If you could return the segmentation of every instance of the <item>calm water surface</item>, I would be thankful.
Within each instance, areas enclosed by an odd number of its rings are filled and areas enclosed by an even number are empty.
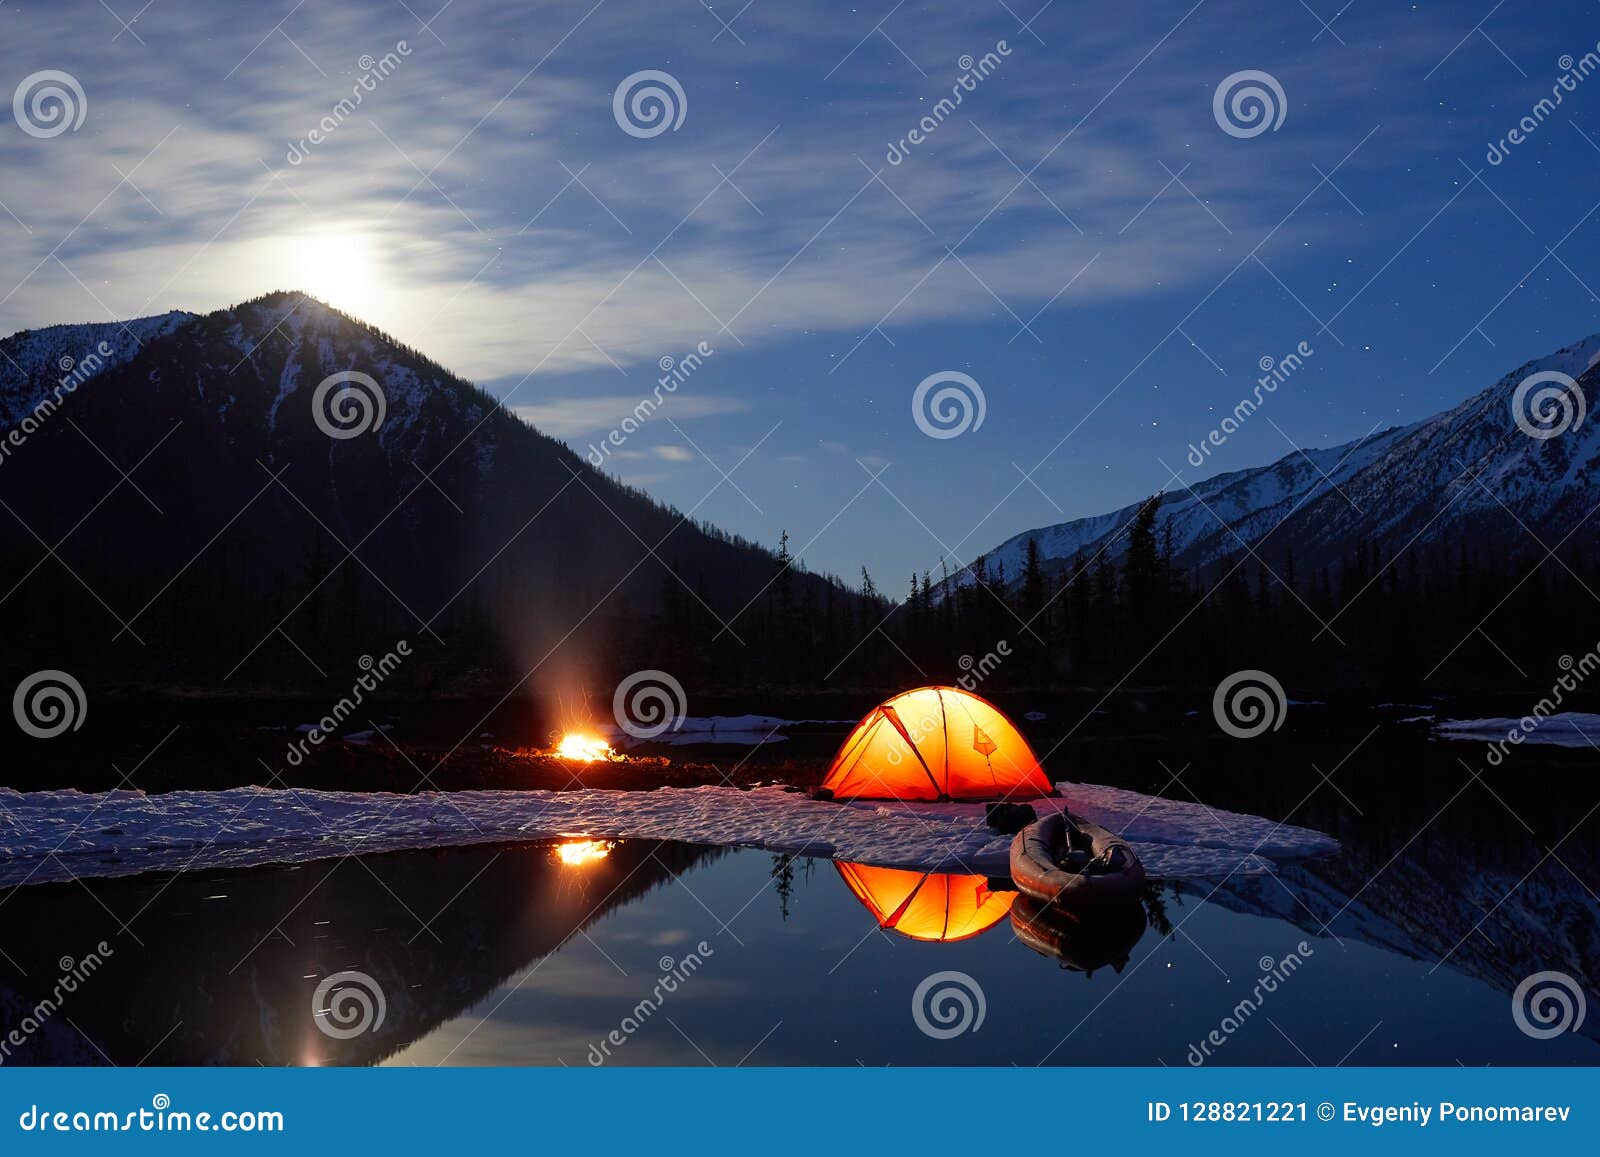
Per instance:
[[[1088,777],[1304,823],[1339,835],[1345,850],[1325,860],[1284,865],[1279,875],[1159,885],[1140,907],[1061,925],[1055,955],[1017,938],[1009,892],[980,879],[929,879],[899,911],[915,880],[841,870],[829,861],[650,841],[622,841],[601,858],[569,864],[551,842],[403,853],[226,874],[191,874],[27,887],[0,894],[0,1022],[16,1024],[57,979],[63,955],[78,960],[105,939],[113,954],[6,1063],[293,1064],[944,1064],[1187,1064],[1213,1029],[1225,1035],[1208,1064],[1600,1064],[1595,981],[1600,953],[1595,760],[1576,753],[1536,752],[1494,778],[1474,779],[1458,758],[1477,749],[1372,738],[1341,764],[1356,738],[1293,754],[1301,769],[1194,763],[1178,753],[1105,748]],[[1541,1041],[1518,1030],[1510,995],[1525,976],[1558,969],[1587,991],[1588,1015],[1579,1030]],[[364,973],[383,994],[383,1021],[346,1040],[320,1031],[312,1012],[318,982],[343,970]],[[962,972],[982,994],[982,1024],[944,1040],[923,1032],[913,1011],[917,987],[938,972]],[[1253,1009],[1228,1024],[1263,972],[1296,953],[1298,967]]]

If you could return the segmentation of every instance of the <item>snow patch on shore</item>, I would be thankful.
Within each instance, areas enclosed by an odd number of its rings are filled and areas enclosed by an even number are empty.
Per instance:
[[[470,791],[405,795],[249,787],[222,791],[180,791],[153,796],[132,790],[96,794],[0,790],[0,812],[12,821],[0,826],[0,886],[87,877],[185,870],[222,870],[408,849],[569,836],[667,839],[813,855],[894,867],[1007,875],[1010,839],[984,825],[984,804],[840,803],[817,801],[784,788],[665,788],[649,791]],[[1129,839],[1153,878],[1210,879],[1272,871],[1271,857],[1299,857],[1333,852],[1339,844],[1327,835],[1263,819],[1096,785],[1062,784],[1063,798],[1032,801],[1039,811],[1064,807]]]
[[[1519,719],[1494,717],[1469,720],[1443,720],[1434,724],[1434,731],[1440,738],[1489,742],[1506,739],[1512,732],[1522,732],[1520,743],[1577,748],[1600,746],[1600,714],[1571,712],[1549,715],[1541,721],[1534,719],[1536,725],[1523,730]]]

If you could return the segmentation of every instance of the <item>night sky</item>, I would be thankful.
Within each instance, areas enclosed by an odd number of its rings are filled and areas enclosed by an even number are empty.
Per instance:
[[[786,529],[806,564],[902,592],[911,570],[961,563],[1019,531],[1117,507],[1159,490],[1424,417],[1599,328],[1600,6],[1574,3],[1158,2],[1135,5],[1001,0],[843,4],[677,0],[523,3],[277,0],[259,4],[0,1],[0,87],[18,95],[0,133],[0,330],[223,307],[276,289],[304,289],[414,345],[585,452],[656,386],[661,359],[714,350],[607,462],[626,482],[769,545]],[[1275,360],[1305,344],[1304,365],[1198,470],[1184,460]],[[912,414],[919,382],[955,372],[977,384],[984,418],[956,436]],[[54,86],[71,108],[30,103],[29,95]]]

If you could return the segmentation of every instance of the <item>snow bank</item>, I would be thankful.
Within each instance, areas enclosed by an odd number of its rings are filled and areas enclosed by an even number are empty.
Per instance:
[[[746,791],[725,787],[623,791],[472,791],[408,795],[249,788],[215,792],[185,791],[156,795],[124,790],[95,795],[69,791],[26,793],[0,789],[0,869],[0,885],[159,871],[231,869],[269,863],[294,863],[353,854],[549,837],[652,838],[758,848],[907,868],[1006,875],[1009,840],[984,826],[982,804],[830,803],[774,787]],[[1322,834],[1248,816],[1101,786],[1062,784],[1065,799],[1036,800],[1038,809],[1063,806],[1130,839],[1152,877],[1203,879],[1272,871],[1268,856],[1306,856],[1333,851],[1338,843]]]
[[[1434,724],[1434,733],[1442,738],[1490,742],[1505,739],[1513,732],[1522,732],[1521,743],[1577,748],[1600,746],[1600,714],[1566,712],[1548,716],[1541,721],[1531,717],[1529,722],[1536,725],[1523,729],[1521,720],[1510,718],[1488,718],[1468,720],[1443,720]]]

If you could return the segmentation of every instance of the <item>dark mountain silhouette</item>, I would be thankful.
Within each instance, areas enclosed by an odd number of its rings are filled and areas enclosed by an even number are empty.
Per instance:
[[[1385,694],[1547,688],[1563,661],[1593,646],[1600,632],[1595,512],[1600,509],[1600,423],[1582,413],[1600,395],[1599,334],[1521,367],[1450,411],[1340,447],[1293,452],[1271,466],[1219,475],[1186,489],[1176,487],[1116,512],[1026,532],[935,584],[924,572],[901,613],[908,654],[935,675],[958,672],[946,656],[969,655],[960,671],[1006,639],[1011,653],[985,686],[1207,686],[1240,667],[1268,669],[1283,682],[1312,690]],[[1556,400],[1537,396],[1547,386],[1566,400],[1566,414]],[[1567,374],[1565,385],[1534,379],[1540,374]]]
[[[14,433],[0,468],[0,594],[29,614],[13,617],[6,658],[15,669],[70,668],[79,678],[157,683],[298,685],[409,640],[418,657],[395,676],[395,687],[467,686],[486,671],[523,673],[549,655],[539,671],[605,674],[647,666],[714,670],[730,685],[758,667],[755,643],[782,643],[801,604],[827,614],[840,634],[868,613],[854,593],[756,545],[695,521],[592,468],[563,444],[529,427],[485,393],[383,333],[301,294],[279,292],[224,311],[20,332],[0,343],[0,416]],[[374,426],[357,395],[318,389],[328,376],[354,372],[376,381],[385,413]],[[373,425],[354,437],[330,437],[318,417],[337,431]]]

